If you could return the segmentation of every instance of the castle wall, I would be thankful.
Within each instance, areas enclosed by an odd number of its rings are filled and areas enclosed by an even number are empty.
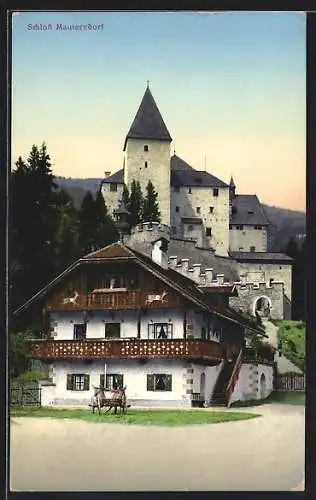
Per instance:
[[[159,209],[161,214],[161,223],[170,226],[170,143],[165,141],[151,140],[128,139],[126,147],[125,157],[124,181],[130,191],[132,180],[139,181],[144,197],[146,194],[146,187],[150,179],[153,184],[155,189],[158,194]],[[144,145],[148,146],[148,151],[144,151]]]
[[[261,252],[266,252],[268,243],[267,236],[267,230],[263,225],[261,230],[255,229],[255,226],[243,226],[243,230],[238,230],[234,224],[229,232],[229,245],[230,251]],[[254,246],[254,249],[250,248]]]
[[[271,286],[265,283],[236,283],[235,286],[238,292],[238,297],[229,297],[229,305],[237,311],[240,310],[245,313],[255,314],[255,306],[258,299],[263,298],[267,298],[271,306],[270,311],[271,319],[283,319],[284,315],[284,296],[283,292],[284,286],[282,282],[275,281]]]
[[[101,190],[104,200],[106,206],[108,210],[108,216],[109,214],[112,218],[113,217],[113,213],[115,209],[117,209],[119,204],[119,200],[122,198],[123,188],[123,184],[117,184],[117,191],[111,191],[111,184],[107,183],[103,183],[102,186]]]
[[[202,231],[200,242],[206,240],[209,246],[215,249],[218,255],[227,256],[229,245],[229,188],[218,188],[218,196],[213,196],[213,188],[209,187],[180,187],[179,192],[173,190],[171,194],[171,226],[177,230],[172,232],[172,234],[179,237],[183,237],[183,230],[182,217],[193,217],[202,219],[202,226],[200,226]],[[211,228],[212,232],[212,237],[206,237],[206,228]],[[186,237],[189,237],[189,233],[186,228]],[[199,206],[200,213],[196,210]],[[178,213],[176,207],[180,207]]]
[[[257,281],[262,281],[269,282],[271,278],[276,281],[280,281],[284,282],[284,291],[287,297],[291,300],[292,280],[292,266],[288,264],[278,263],[262,263],[250,262],[246,263],[242,262],[238,262],[237,266],[240,276],[244,275],[247,282]],[[254,279],[257,273],[258,279]]]

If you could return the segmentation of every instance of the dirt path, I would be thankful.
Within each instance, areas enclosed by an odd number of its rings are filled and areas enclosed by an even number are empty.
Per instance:
[[[285,405],[267,405],[263,407],[256,407],[253,412],[263,414],[261,418],[245,421],[180,428],[145,427],[114,424],[98,424],[73,420],[62,420],[23,418],[14,418],[11,427],[11,489],[17,491],[163,491],[195,491],[290,490],[301,482],[304,472],[304,407]]]

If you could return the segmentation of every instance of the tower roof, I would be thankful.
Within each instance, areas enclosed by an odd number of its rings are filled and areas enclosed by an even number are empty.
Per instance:
[[[230,185],[231,188],[235,188],[236,187],[233,179],[233,176],[231,176],[229,187]]]
[[[124,150],[125,152],[126,144],[128,139],[148,139],[172,142],[172,139],[162,117],[154,99],[148,85],[140,105],[133,122],[126,137],[124,145]]]

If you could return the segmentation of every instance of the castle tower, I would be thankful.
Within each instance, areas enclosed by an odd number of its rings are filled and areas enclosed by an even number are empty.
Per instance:
[[[231,175],[230,185],[229,183],[230,199],[231,199],[235,198],[236,194],[235,195],[236,187],[234,181],[232,176]]]
[[[132,180],[139,181],[143,194],[146,195],[146,187],[150,179],[153,184],[155,189],[158,194],[159,209],[161,214],[161,223],[170,226],[170,144],[172,140],[153,97],[148,85],[134,120],[126,137],[124,145],[125,158],[124,169],[124,182],[130,190]]]

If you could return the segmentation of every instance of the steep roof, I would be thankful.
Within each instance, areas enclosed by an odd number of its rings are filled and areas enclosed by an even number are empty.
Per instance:
[[[126,144],[128,139],[148,139],[172,142],[172,139],[158,108],[149,88],[147,87],[140,105],[133,122],[126,137],[124,145],[124,150],[125,152]]]
[[[265,252],[230,252],[231,257],[234,258],[238,262],[279,262],[285,262],[290,265],[293,261],[293,259],[285,254],[281,253]]]
[[[124,170],[122,169],[107,177],[103,180],[102,179],[102,183],[106,183],[113,184],[111,183],[118,184],[124,184]]]
[[[266,216],[263,208],[257,196],[255,195],[236,195],[232,202],[232,214],[230,218],[230,223],[240,225],[269,225],[269,222]]]
[[[178,187],[184,186],[191,187],[228,187],[228,185],[219,179],[212,175],[207,172],[203,171],[196,170],[191,166],[183,160],[176,155],[171,156],[171,185]]]
[[[210,301],[209,297],[191,280],[171,268],[165,269],[154,262],[148,257],[119,242],[117,242],[94,252],[90,253],[77,261],[42,289],[14,312],[14,315],[18,315],[38,300],[42,298],[62,280],[67,275],[79,266],[85,263],[89,263],[93,264],[102,260],[113,262],[118,260],[125,261],[133,261],[145,269],[179,293],[185,298],[199,307],[203,308],[221,317],[237,323],[249,329],[254,330],[263,334],[260,328],[254,326],[244,317],[229,307],[222,307],[214,306]]]

